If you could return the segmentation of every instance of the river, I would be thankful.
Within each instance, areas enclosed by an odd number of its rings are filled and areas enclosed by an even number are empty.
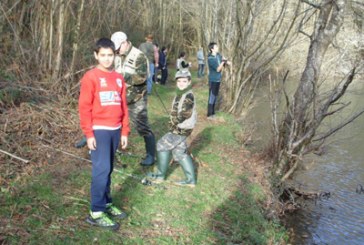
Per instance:
[[[334,135],[328,142],[330,142],[323,155],[319,156],[311,154],[304,159],[305,168],[296,172],[294,178],[295,183],[303,190],[312,191],[324,191],[332,193],[330,198],[313,201],[306,201],[304,208],[286,217],[285,222],[288,229],[292,229],[295,235],[292,239],[291,244],[348,244],[355,245],[364,244],[364,193],[359,194],[355,191],[359,185],[364,186],[364,116],[361,117]],[[263,89],[257,93],[258,102],[256,106],[248,115],[247,123],[253,123],[257,125],[256,141],[255,145],[263,145],[258,142],[268,142],[270,135],[269,129],[270,115],[269,102],[267,94],[267,89]],[[329,127],[346,118],[348,114],[359,110],[364,107],[364,93],[359,91],[363,91],[364,84],[360,84],[350,90],[344,101],[352,101],[350,107],[343,113],[325,122],[325,127]]]

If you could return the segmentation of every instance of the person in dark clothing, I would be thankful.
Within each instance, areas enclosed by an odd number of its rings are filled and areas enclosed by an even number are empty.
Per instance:
[[[211,42],[208,46],[209,53],[208,57],[209,79],[209,95],[208,104],[207,119],[214,119],[215,117],[215,106],[217,99],[217,98],[219,91],[222,75],[222,71],[227,63],[228,64],[230,63],[225,59],[218,53],[219,49],[218,45],[214,42]]]
[[[160,80],[161,85],[165,85],[167,80],[168,75],[167,60],[167,51],[168,51],[166,47],[162,47],[162,48],[159,55],[159,67],[161,70],[161,82]]]

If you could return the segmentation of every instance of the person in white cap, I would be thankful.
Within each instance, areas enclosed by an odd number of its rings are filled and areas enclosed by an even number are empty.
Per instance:
[[[138,134],[144,138],[146,152],[146,156],[140,164],[143,166],[153,166],[155,159],[155,147],[156,149],[155,137],[149,125],[147,107],[147,83],[146,83],[148,76],[148,60],[145,54],[140,50],[134,47],[130,41],[128,41],[127,36],[124,32],[119,31],[112,34],[111,39],[115,45],[116,55],[114,63],[116,71],[120,73],[124,76],[127,86],[127,99],[129,111],[129,117],[136,128]]]

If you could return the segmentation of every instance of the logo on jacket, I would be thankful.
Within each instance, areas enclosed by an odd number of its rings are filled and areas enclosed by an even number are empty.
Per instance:
[[[101,91],[100,90],[99,95],[101,106],[118,105],[122,104],[121,103],[121,99],[120,94],[116,91]]]
[[[105,78],[99,78],[100,82],[100,87],[107,87],[107,83]]]

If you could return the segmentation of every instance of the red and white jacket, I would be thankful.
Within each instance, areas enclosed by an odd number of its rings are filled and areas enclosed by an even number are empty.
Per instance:
[[[81,88],[79,100],[79,112],[81,129],[87,138],[94,137],[93,130],[98,129],[114,130],[121,127],[121,135],[126,136],[130,133],[129,118],[126,96],[126,87],[124,79],[122,75],[114,71],[107,72],[96,68],[94,68],[85,73],[81,80]]]

